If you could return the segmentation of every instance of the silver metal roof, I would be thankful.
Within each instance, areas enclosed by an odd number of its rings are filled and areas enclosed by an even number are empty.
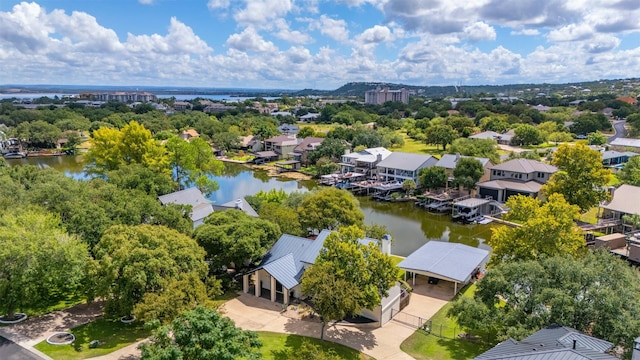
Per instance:
[[[426,166],[433,166],[438,160],[430,155],[416,154],[400,152],[393,152],[383,160],[376,165],[380,167],[395,169],[411,171],[417,170],[426,164]]]
[[[455,169],[457,162],[462,158],[467,158],[470,156],[462,156],[458,154],[444,154],[440,159],[434,166],[439,166],[448,169]],[[471,157],[481,162],[484,168],[485,167],[492,162],[488,158]]]
[[[479,267],[487,262],[489,258],[489,251],[482,249],[476,248],[462,244],[437,241],[432,240],[427,243],[415,251],[397,265],[404,270],[442,278],[446,280],[464,283],[468,281],[474,271]]]

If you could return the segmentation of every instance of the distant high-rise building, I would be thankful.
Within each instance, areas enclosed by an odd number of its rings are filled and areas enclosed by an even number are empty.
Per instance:
[[[400,102],[407,104],[409,101],[409,92],[407,89],[403,88],[396,90],[391,90],[387,87],[382,88],[378,87],[374,90],[370,90],[365,92],[365,104],[375,104],[379,105],[389,101]]]

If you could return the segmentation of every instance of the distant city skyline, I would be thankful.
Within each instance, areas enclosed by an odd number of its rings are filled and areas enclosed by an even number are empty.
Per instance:
[[[638,77],[640,68],[640,0],[472,0],[462,1],[426,0],[179,0],[41,0],[34,2],[2,0],[0,6],[0,84],[47,84],[172,86],[300,89],[334,89],[350,81],[390,82],[411,85],[467,85],[537,83],[567,83],[593,80]]]

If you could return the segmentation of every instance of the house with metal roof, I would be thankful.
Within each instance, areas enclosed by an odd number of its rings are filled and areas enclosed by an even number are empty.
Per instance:
[[[301,280],[305,270],[314,263],[331,231],[323,229],[315,239],[306,238],[284,234],[279,239],[267,253],[259,265],[243,275],[243,292],[248,294],[252,293],[257,297],[265,297],[274,302],[281,302],[288,305],[292,298],[302,299]],[[379,318],[372,319],[383,323],[382,318],[390,319],[391,308],[399,312],[400,290],[393,287],[379,308],[368,312],[363,312],[363,316],[373,317],[379,315]],[[380,240],[382,253],[389,254],[391,238],[387,236]],[[372,243],[378,243],[377,239],[365,238],[358,241],[364,245]]]
[[[398,266],[405,271],[405,279],[407,275],[411,276],[413,283],[415,286],[416,276],[426,276],[430,278],[452,282],[454,285],[454,295],[463,287],[471,281],[473,277],[484,270],[484,267],[489,260],[490,254],[488,250],[481,249],[458,243],[453,243],[437,241],[429,241],[400,262]]]
[[[613,146],[627,147],[634,148],[640,148],[640,139],[626,138],[619,137],[610,142],[610,145]]]
[[[537,198],[542,185],[549,181],[550,178],[558,169],[554,166],[533,160],[525,159],[515,159],[490,167],[490,177],[488,181],[477,183],[479,197],[492,199],[501,202],[506,202],[508,198],[514,195],[524,195]]]
[[[361,173],[370,176],[375,175],[375,169],[378,163],[387,158],[392,152],[383,147],[378,147],[376,148],[371,148],[362,150],[358,152],[352,152],[346,151],[344,155],[341,158],[341,174],[350,173]]]
[[[486,139],[495,140],[499,144],[509,145],[514,136],[512,132],[503,133],[503,134],[492,131],[485,131],[469,136],[470,139]]]
[[[214,211],[225,211],[233,209],[240,210],[244,212],[248,215],[254,217],[258,217],[258,214],[247,201],[243,196],[242,198],[236,199],[220,205],[212,205]]]
[[[467,158],[470,156],[463,156],[458,153],[456,154],[444,154],[434,166],[444,167],[449,177],[449,181],[452,181],[454,179],[453,172],[459,160],[463,158]],[[483,166],[485,170],[484,174],[479,181],[485,181],[489,179],[489,173],[488,168],[494,165],[488,158],[474,157],[470,157],[480,162]]]
[[[521,341],[517,341],[511,338],[499,344],[482,354],[474,358],[474,360],[589,360],[613,360],[618,358],[608,353],[612,350],[613,343],[590,336],[571,328],[557,325],[551,325],[540,330]]]
[[[377,179],[383,181],[395,181],[402,182],[409,179],[414,181],[417,185],[419,183],[418,176],[420,169],[433,166],[438,162],[438,159],[430,155],[416,154],[400,152],[393,152],[383,160],[377,164]]]
[[[211,203],[202,193],[197,187],[193,187],[157,197],[163,205],[171,204],[188,205],[192,208],[190,215],[194,228],[203,223],[205,218],[214,211]]]
[[[602,152],[602,162],[603,166],[608,167],[615,167],[622,164],[627,163],[631,157],[638,156],[640,154],[633,152],[628,151],[622,152],[617,151],[613,150],[609,150]]]

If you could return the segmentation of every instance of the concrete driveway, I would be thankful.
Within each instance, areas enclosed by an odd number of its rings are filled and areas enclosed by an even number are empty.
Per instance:
[[[43,358],[35,354],[13,342],[1,336],[0,337],[0,359],[5,360],[39,360],[43,359]]]
[[[319,338],[322,326],[319,321],[294,319],[281,314],[282,305],[247,294],[241,294],[240,296],[224,304],[221,310],[225,315],[234,320],[237,326],[245,330],[264,331],[300,335]],[[400,360],[413,358],[400,350],[400,344],[408,337],[416,331],[415,327],[400,321],[392,320],[382,327],[372,328],[366,328],[338,325],[325,328],[325,339],[345,345],[360,351],[378,360],[391,359],[396,359]],[[406,310],[414,311],[413,315],[428,319],[448,301],[417,295],[412,297],[410,305]]]

